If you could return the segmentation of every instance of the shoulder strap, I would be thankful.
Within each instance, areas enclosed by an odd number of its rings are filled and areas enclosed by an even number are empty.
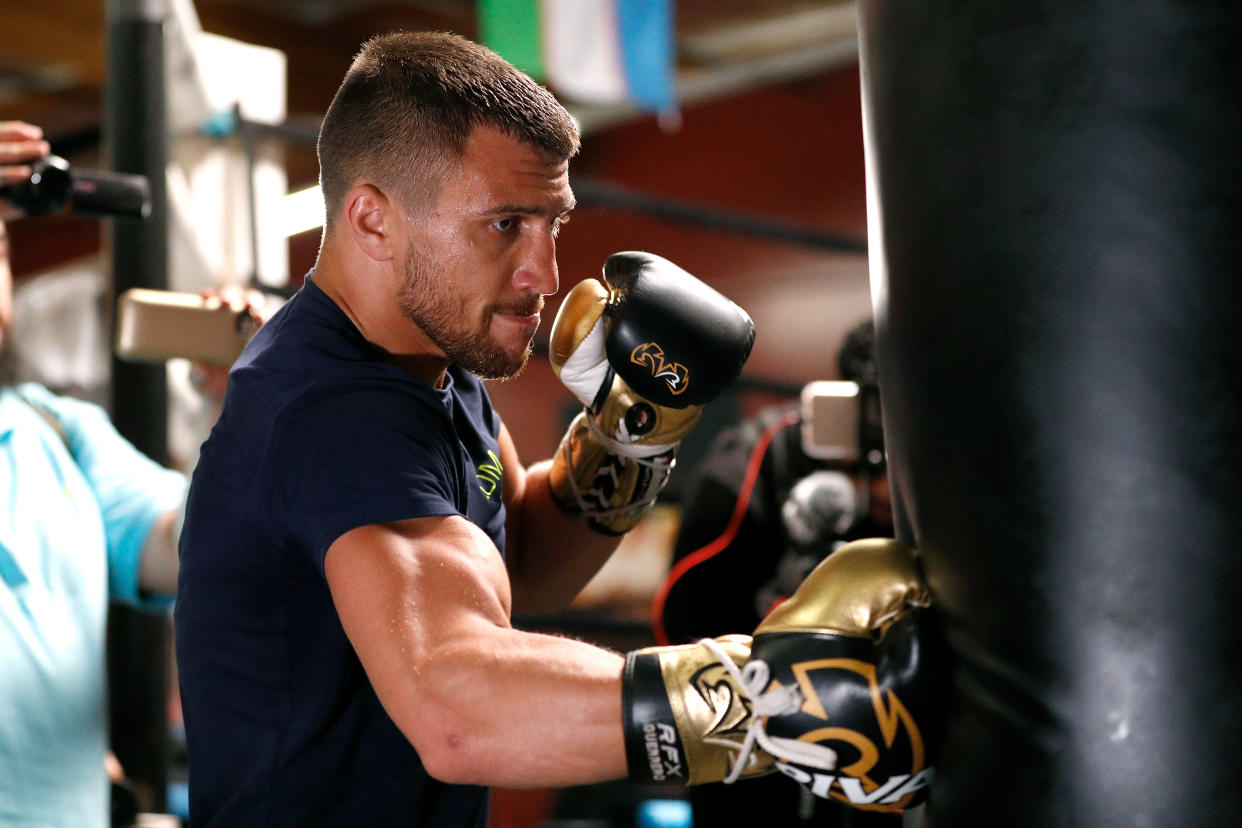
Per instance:
[[[34,400],[17,388],[13,388],[14,394],[44,419],[57,435],[70,453],[71,458],[73,455],[67,433],[59,421],[46,406]]]

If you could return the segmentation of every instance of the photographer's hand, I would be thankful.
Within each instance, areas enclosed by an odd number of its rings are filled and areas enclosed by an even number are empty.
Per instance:
[[[43,138],[43,133],[40,127],[20,121],[0,121],[0,187],[17,184],[28,179],[31,174],[31,168],[27,162],[36,160],[50,153],[50,145]],[[21,216],[22,212],[0,198],[0,222]]]
[[[227,285],[218,289],[207,289],[199,292],[204,298],[216,297],[233,308],[246,311],[250,317],[251,323],[255,331],[264,324],[274,311],[267,307],[264,295],[258,290],[245,288],[239,285]],[[196,360],[192,365],[190,378],[193,385],[203,395],[218,404],[223,402],[230,366],[222,366]]]

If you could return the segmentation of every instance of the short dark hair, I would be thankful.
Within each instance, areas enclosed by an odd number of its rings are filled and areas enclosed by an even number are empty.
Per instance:
[[[551,93],[489,49],[456,35],[442,32],[399,32],[373,37],[362,46],[341,83],[321,125],[318,142],[320,177],[330,227],[347,191],[362,179],[371,180],[410,207],[434,198],[450,164],[461,156],[473,127],[489,125],[558,159],[570,159],[579,149],[579,133],[570,116]]]

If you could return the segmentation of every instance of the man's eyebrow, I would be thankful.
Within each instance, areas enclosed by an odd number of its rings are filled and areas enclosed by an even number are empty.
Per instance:
[[[501,204],[490,207],[486,212],[490,214],[509,214],[532,215],[538,214],[544,212],[542,208],[529,205],[507,204]]]
[[[491,214],[543,215],[549,212],[546,208],[538,206],[515,204],[501,204],[490,208],[487,212]],[[571,199],[564,207],[557,211],[555,215],[564,215],[576,208],[576,200]]]

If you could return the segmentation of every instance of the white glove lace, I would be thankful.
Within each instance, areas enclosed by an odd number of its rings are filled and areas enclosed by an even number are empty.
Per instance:
[[[640,437],[629,435],[624,419],[618,422],[616,434],[612,437],[600,430],[593,417],[586,417],[585,421],[592,435],[599,443],[612,452],[639,461],[665,453],[676,446],[676,443],[662,444],[642,444],[635,442]]]
[[[753,658],[741,670],[725,649],[713,639],[707,638],[698,641],[714,655],[742,692],[751,702],[751,714],[745,738],[730,773],[723,781],[727,784],[732,784],[755,759],[751,756],[756,744],[774,758],[824,770],[832,770],[836,768],[837,754],[831,748],[795,739],[771,736],[766,733],[765,722],[768,717],[797,713],[805,699],[797,684],[766,690],[770,679],[770,669],[766,662]]]
[[[656,456],[667,454],[677,444],[641,445],[620,442],[603,434],[591,417],[585,417],[584,421],[594,438],[607,449],[653,471],[652,484],[649,488],[650,495],[641,501],[610,509],[600,509],[597,504],[589,502],[585,499],[574,474],[568,475],[567,480],[580,513],[588,517],[599,518],[640,513],[655,504],[666,480],[675,464],[673,456]],[[576,463],[571,442],[568,447],[567,463],[572,467]],[[619,427],[619,435],[628,438],[623,421]]]

